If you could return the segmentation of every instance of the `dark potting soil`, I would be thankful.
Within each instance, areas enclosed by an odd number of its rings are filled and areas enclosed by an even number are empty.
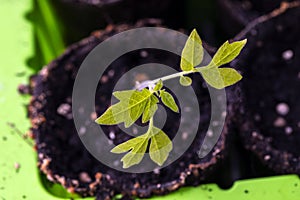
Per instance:
[[[224,30],[227,33],[232,37],[240,31],[246,26],[253,20],[262,15],[268,14],[268,13],[277,8],[279,8],[282,2],[291,2],[294,0],[218,0],[218,5],[220,12],[220,20]]]
[[[135,23],[139,20],[146,18],[157,18],[163,20],[165,25],[171,28],[176,28],[174,29],[182,28],[185,18],[183,10],[185,5],[183,1],[175,0],[166,0],[162,1],[158,0],[149,0],[145,1],[135,0],[50,0],[54,8],[54,11],[58,17],[62,26],[65,41],[69,44],[76,42],[81,39],[90,35],[92,31],[105,28],[108,24],[132,23],[131,24]]]
[[[82,143],[75,128],[72,116],[72,89],[77,72],[82,62],[90,51],[105,39],[117,33],[128,29],[144,26],[155,26],[159,23],[146,20],[141,22],[134,26],[122,25],[109,27],[103,31],[96,32],[88,38],[71,46],[62,56],[42,69],[40,73],[31,79],[31,87],[33,97],[29,107],[29,112],[32,123],[32,132],[36,140],[39,167],[49,180],[60,183],[72,192],[77,192],[84,196],[97,195],[98,199],[110,198],[119,193],[129,196],[147,197],[153,194],[164,194],[177,189],[184,185],[195,185],[209,181],[213,171],[217,168],[220,161],[224,158],[227,141],[234,119],[233,113],[238,105],[237,87],[232,87],[227,90],[228,103],[226,123],[221,136],[211,152],[201,160],[197,154],[201,146],[206,133],[211,115],[210,98],[206,87],[200,75],[193,75],[193,87],[198,98],[201,115],[201,124],[195,123],[194,119],[186,119],[188,128],[198,127],[196,138],[186,152],[177,160],[167,167],[150,172],[141,174],[120,172],[105,165],[94,158],[86,149]],[[96,95],[96,113],[91,113],[91,119],[93,120],[108,108],[113,87],[121,76],[133,67],[146,63],[161,63],[179,70],[180,57],[169,52],[150,49],[145,49],[128,53],[114,61],[105,72],[100,80]],[[118,144],[131,138],[117,126],[102,126],[107,136],[113,144]],[[167,109],[167,121],[163,129],[172,139],[178,129],[181,116]],[[189,130],[180,134],[183,142],[190,135]],[[133,79],[145,79],[144,74],[137,74]],[[194,108],[184,107],[180,112],[188,112]],[[198,100],[195,98],[190,98],[191,103]],[[121,165],[118,159],[115,165]],[[174,49],[177,41],[174,41]]]
[[[242,81],[242,90],[245,96],[243,100],[245,105],[241,110],[242,115],[240,124],[241,126],[241,135],[244,141],[246,147],[256,154],[263,163],[278,173],[293,173],[300,174],[300,116],[299,118],[300,108],[299,103],[300,97],[298,91],[300,87],[300,41],[299,37],[300,33],[300,27],[298,26],[300,18],[300,3],[297,3],[292,6],[279,9],[272,13],[261,18],[262,20],[257,20],[257,24],[250,29],[245,30],[235,39],[247,38],[248,42],[237,62],[231,64],[240,67],[244,77]],[[247,66],[245,68],[239,66]]]

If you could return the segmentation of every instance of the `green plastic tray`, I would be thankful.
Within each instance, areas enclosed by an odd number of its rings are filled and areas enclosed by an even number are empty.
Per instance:
[[[74,198],[80,200],[78,196],[69,194],[59,185],[49,183],[39,172],[36,166],[37,161],[36,154],[32,146],[28,143],[33,142],[26,140],[20,136],[28,131],[30,124],[26,114],[26,105],[29,101],[29,96],[20,96],[17,91],[18,85],[22,83],[28,83],[28,78],[35,70],[59,55],[64,50],[64,44],[57,24],[50,5],[47,0],[24,0],[20,1],[14,0],[9,1],[5,0],[0,0],[0,19],[2,27],[0,34],[0,40],[1,48],[0,61],[1,65],[0,70],[0,155],[0,200],[20,200],[24,199],[35,200],[58,200]],[[203,185],[198,187],[187,187],[162,197],[156,197],[150,198],[158,200],[196,199],[208,200],[212,199],[219,200],[261,199],[268,200],[300,200],[300,181],[297,175],[288,175],[275,177],[238,181],[229,190],[223,190],[214,184]],[[31,58],[31,67],[28,67],[28,59]],[[91,200],[95,198],[84,198],[87,200]],[[15,124],[14,128],[8,124]]]

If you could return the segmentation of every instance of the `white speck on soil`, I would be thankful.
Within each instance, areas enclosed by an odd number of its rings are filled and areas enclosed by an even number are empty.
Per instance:
[[[64,103],[60,105],[57,109],[57,113],[67,118],[68,119],[72,119],[72,117],[73,117],[71,112],[71,108],[70,104],[68,104]]]
[[[226,110],[225,112],[224,110],[221,115],[224,119],[225,118],[227,114]]]
[[[114,76],[115,72],[114,70],[109,70],[108,73],[108,75],[110,78]]]
[[[209,129],[207,132],[207,136],[209,137],[213,137],[213,131]]]
[[[115,134],[112,130],[109,134],[109,136],[112,140],[115,139]]]
[[[221,150],[217,148],[213,153],[213,156],[215,156],[221,152]]]
[[[84,135],[86,132],[86,127],[82,126],[81,128],[80,126],[79,133],[80,135]]]
[[[283,115],[287,115],[289,111],[290,110],[288,105],[285,103],[280,103],[276,106],[276,110],[278,114]]]
[[[39,159],[42,159],[44,157],[42,153],[39,153],[38,156]]]
[[[106,83],[108,80],[108,76],[104,75],[103,75],[100,80],[101,83]]]
[[[255,121],[260,121],[261,120],[261,116],[259,114],[255,114],[254,117]]]
[[[79,179],[83,182],[87,183],[92,181],[91,178],[88,173],[84,172],[81,172],[79,175]]]
[[[182,135],[182,140],[186,140],[188,137],[188,133],[187,132],[183,132]]]
[[[293,131],[294,130],[290,127],[288,125],[285,129],[285,133],[288,135],[290,135]]]
[[[286,120],[284,118],[280,117],[278,117],[274,122],[274,126],[277,127],[282,127],[286,125]]]
[[[144,50],[140,52],[140,56],[143,58],[146,58],[148,56],[148,52]]]
[[[156,168],[153,170],[154,174],[160,174],[160,169],[158,168]]]
[[[255,131],[252,132],[252,137],[257,137],[258,135],[259,134]]]
[[[133,134],[136,134],[134,135],[138,134],[138,129],[135,127],[133,127],[132,130]]]
[[[93,121],[97,119],[97,113],[96,112],[92,112],[90,116],[91,120],[93,120]]]
[[[264,157],[264,161],[265,160],[267,161],[271,159],[271,156],[269,155],[265,155]]]
[[[287,50],[282,53],[282,58],[287,61],[288,60],[290,60],[293,56],[294,54],[292,50]]]

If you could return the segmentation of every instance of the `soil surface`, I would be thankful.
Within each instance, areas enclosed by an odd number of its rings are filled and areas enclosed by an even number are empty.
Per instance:
[[[241,108],[241,135],[247,148],[253,151],[260,159],[266,165],[278,173],[295,173],[300,174],[300,116],[299,118],[300,108],[299,106],[300,96],[298,91],[300,87],[300,38],[299,40],[300,28],[298,24],[300,17],[299,3],[296,8],[285,9],[288,7],[283,8],[265,16],[261,22],[257,21],[256,25],[253,28],[244,30],[236,39],[247,38],[248,42],[237,62],[231,64],[237,66],[243,72],[242,89],[244,96],[244,108]]]
[[[48,179],[54,182],[58,182],[66,187],[70,192],[77,192],[84,196],[97,195],[98,199],[110,198],[119,193],[129,196],[147,197],[153,194],[163,194],[175,190],[184,185],[195,185],[212,180],[212,172],[217,168],[219,163],[225,157],[225,149],[232,124],[234,111],[238,105],[237,87],[232,87],[227,90],[228,104],[226,123],[221,136],[218,142],[210,153],[202,160],[197,154],[205,136],[211,115],[210,99],[207,88],[200,75],[193,75],[193,87],[199,99],[201,118],[200,124],[196,123],[191,119],[185,120],[189,128],[198,127],[198,131],[195,139],[187,151],[177,160],[165,168],[142,174],[134,174],[117,171],[101,163],[92,156],[83,145],[75,128],[72,115],[72,104],[71,100],[72,90],[76,74],[82,62],[90,51],[103,40],[119,32],[132,28],[144,26],[158,26],[158,22],[151,20],[145,20],[133,26],[124,25],[108,27],[105,31],[96,32],[88,38],[71,46],[62,56],[45,67],[38,75],[33,77],[31,81],[31,88],[33,97],[29,107],[29,112],[32,123],[32,132],[35,138],[39,161],[39,168],[46,174]],[[180,57],[169,52],[151,49],[145,49],[131,52],[119,58],[112,63],[100,79],[96,96],[96,113],[90,113],[93,120],[108,108],[113,87],[122,75],[135,66],[150,62],[161,63],[179,70]],[[113,144],[118,144],[131,138],[117,126],[103,126],[105,133]],[[163,129],[172,139],[178,128],[181,116],[165,108],[167,112],[167,121]],[[181,133],[182,143],[190,133],[186,132]],[[181,112],[189,112],[192,108],[185,107]],[[192,97],[191,102],[198,101]],[[120,165],[117,159],[115,165]]]
[[[227,33],[232,37],[240,31],[252,21],[260,16],[267,14],[277,8],[279,8],[282,2],[291,2],[294,0],[218,0],[218,5],[220,12],[220,20],[224,30]]]

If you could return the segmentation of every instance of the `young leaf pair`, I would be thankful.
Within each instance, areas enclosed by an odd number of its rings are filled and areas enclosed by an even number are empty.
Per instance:
[[[124,123],[125,127],[129,127],[141,117],[143,123],[149,122],[148,128],[147,132],[137,137],[133,138],[118,145],[111,150],[112,153],[126,153],[121,160],[123,163],[123,168],[127,168],[140,163],[149,145],[149,154],[152,161],[161,166],[165,163],[173,147],[172,142],[167,135],[153,124],[153,118],[158,108],[159,99],[168,108],[175,112],[179,112],[178,107],[172,95],[163,88],[163,81],[173,78],[179,77],[180,84],[184,86],[188,86],[192,84],[192,79],[186,75],[193,73],[200,73],[204,79],[206,83],[215,88],[220,89],[232,85],[241,80],[242,76],[235,70],[231,68],[218,68],[221,66],[230,62],[237,57],[247,41],[245,40],[232,43],[226,42],[220,47],[208,65],[203,67],[197,67],[203,60],[204,51],[201,40],[196,30],[193,30],[188,39],[183,50],[180,65],[182,72],[169,76],[159,78],[157,82],[147,81],[152,84],[141,90],[130,90],[113,92],[113,95],[120,101],[108,108],[96,121],[100,125],[112,125]]]
[[[163,89],[163,82],[160,80],[155,86],[153,90],[148,89],[146,88],[141,91],[137,90],[116,91],[112,94],[120,101],[117,104],[113,105],[100,117],[95,121],[100,124],[111,125],[122,123],[124,123],[125,127],[129,127],[141,117],[143,123],[150,121],[148,131],[142,135],[129,140],[117,146],[110,151],[113,153],[121,153],[128,152],[121,160],[123,163],[123,168],[127,168],[133,165],[140,163],[148,147],[149,141],[151,141],[149,150],[150,158],[156,163],[161,166],[164,163],[172,149],[172,143],[168,136],[161,130],[153,125],[153,116],[158,109],[159,97],[163,104],[175,112],[179,112],[179,110],[172,95]]]
[[[208,65],[201,67],[197,67],[203,60],[204,51],[201,40],[196,30],[194,29],[188,39],[184,48],[182,52],[181,67],[182,71],[189,72],[199,72],[202,76],[207,84],[217,89],[221,89],[234,84],[242,79],[242,77],[235,69],[229,68],[218,68],[221,66],[227,64],[236,58],[240,53],[242,49],[245,45],[247,41],[246,39],[241,41],[230,43],[227,41],[220,47]],[[181,76],[180,79],[180,83],[185,86],[191,84],[191,80],[189,77]]]

